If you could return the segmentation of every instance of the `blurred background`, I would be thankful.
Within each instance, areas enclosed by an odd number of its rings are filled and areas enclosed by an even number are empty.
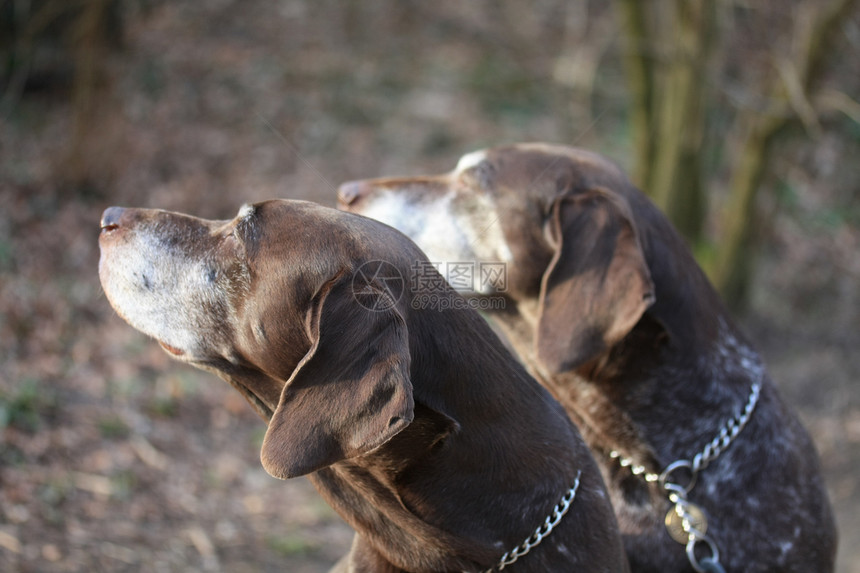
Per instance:
[[[264,474],[257,457],[265,425],[223,381],[178,363],[115,316],[102,293],[97,278],[99,217],[108,205],[156,207],[230,219],[242,203],[276,197],[310,199],[333,207],[337,183],[353,178],[444,172],[464,153],[487,145],[536,140],[578,145],[604,153],[622,165],[674,220],[760,350],[786,399],[798,409],[817,444],[841,530],[839,573],[860,572],[860,331],[860,2],[849,0],[440,1],[226,0],[0,0],[0,571],[144,571],[323,572],[350,546],[352,533],[302,478],[283,483]]]

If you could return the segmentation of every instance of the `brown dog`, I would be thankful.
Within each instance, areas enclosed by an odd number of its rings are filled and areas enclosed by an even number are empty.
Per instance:
[[[109,208],[102,217],[100,279],[111,304],[132,326],[157,339],[172,356],[221,376],[239,390],[269,424],[261,452],[263,467],[276,478],[307,475],[325,499],[357,532],[353,548],[337,570],[384,572],[483,571],[517,559],[514,571],[627,571],[627,564],[617,526],[600,473],[583,441],[554,399],[524,371],[474,311],[421,308],[408,284],[412,267],[427,261],[406,236],[378,222],[304,202],[274,201],[243,207],[233,221],[210,221],[164,211]],[[437,292],[458,301],[458,295],[449,289]]]
[[[614,164],[595,154],[579,149],[537,143],[484,150],[464,156],[452,172],[439,176],[359,181],[340,186],[340,208],[379,219],[405,232],[437,263],[503,264],[508,272],[504,286],[471,295],[505,297],[506,305],[484,305],[529,369],[561,401],[598,458],[612,496],[633,571],[831,571],[835,560],[836,532],[813,444],[796,417],[780,399],[758,355],[740,333],[684,243],[666,219]]]

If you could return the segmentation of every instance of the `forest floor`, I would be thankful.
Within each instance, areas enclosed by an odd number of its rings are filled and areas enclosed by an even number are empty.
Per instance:
[[[75,110],[64,97],[44,95],[22,100],[15,113],[0,120],[0,571],[15,573],[126,571],[324,572],[349,548],[353,533],[302,478],[282,482],[268,476],[259,464],[259,449],[265,427],[241,396],[215,377],[174,362],[154,343],[127,326],[109,307],[98,281],[98,222],[103,208],[114,204],[175,209],[206,217],[231,218],[242,203],[276,196],[309,199],[333,206],[337,182],[376,175],[435,172],[450,169],[461,153],[492,143],[536,139],[575,143],[622,156],[626,148],[611,113],[595,124],[558,97],[512,81],[495,63],[477,80],[464,80],[456,74],[479,67],[491,32],[464,9],[445,4],[451,17],[438,19],[429,33],[383,11],[365,16],[362,25],[335,20],[312,2],[288,2],[276,9],[263,2],[185,2],[161,3],[128,28],[125,49],[110,60],[111,86],[102,108],[88,117],[88,135],[75,139]],[[832,168],[822,184],[809,179],[796,190],[791,209],[781,209],[767,224],[749,308],[738,318],[761,352],[786,400],[798,410],[818,447],[841,532],[839,573],[860,573],[860,274],[860,230],[848,223],[811,224],[807,213],[825,209],[843,181],[833,181]],[[518,97],[516,110],[505,108],[482,82],[506,81]],[[848,153],[840,140],[824,138],[808,161],[827,163],[829,154]],[[407,43],[390,39],[405,25],[413,37]],[[428,51],[430,32],[450,42]],[[550,51],[529,54],[539,68]],[[74,179],[80,171],[98,176]]]

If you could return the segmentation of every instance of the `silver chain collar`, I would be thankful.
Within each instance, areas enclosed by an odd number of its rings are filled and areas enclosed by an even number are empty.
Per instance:
[[[521,544],[501,557],[498,563],[491,568],[484,571],[481,573],[491,573],[496,570],[501,571],[506,567],[514,563],[521,557],[525,555],[542,542],[555,528],[560,522],[562,518],[568,511],[575,497],[580,484],[581,472],[579,470],[573,485],[565,494],[557,505],[553,508],[552,512],[538,528]]]
[[[629,468],[633,475],[641,475],[647,483],[659,482],[673,505],[665,519],[666,526],[673,539],[685,545],[688,558],[694,569],[700,573],[720,573],[724,571],[719,561],[719,551],[712,538],[706,535],[707,521],[704,514],[700,508],[688,500],[687,496],[696,483],[699,472],[728,448],[749,421],[760,397],[761,381],[756,381],[751,387],[749,397],[742,411],[728,420],[721,429],[718,435],[691,459],[680,459],[670,464],[659,474],[648,472],[644,466],[635,463],[631,458],[622,456],[616,449],[610,452],[609,457],[617,460],[622,467]],[[695,555],[695,549],[698,544],[705,544],[711,555],[700,560]],[[672,476],[680,470],[685,471],[689,477],[685,486]]]

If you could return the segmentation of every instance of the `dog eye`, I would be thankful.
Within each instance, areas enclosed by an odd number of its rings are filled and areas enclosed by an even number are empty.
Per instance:
[[[460,175],[460,180],[468,184],[477,190],[486,191],[492,190],[491,180],[494,169],[492,165],[487,161],[482,161],[464,170]]]
[[[471,167],[468,171],[474,176],[480,176],[485,174],[489,171],[490,165],[485,159]]]

